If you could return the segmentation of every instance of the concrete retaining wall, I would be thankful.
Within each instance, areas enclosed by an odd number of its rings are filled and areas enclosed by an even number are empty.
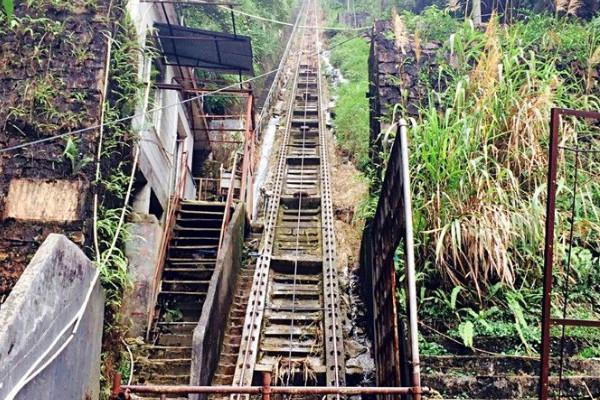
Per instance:
[[[441,82],[437,82],[438,72],[438,66],[436,62],[436,52],[440,47],[442,43],[427,42],[419,45],[419,49],[415,48],[414,35],[408,34],[408,42],[404,52],[397,49],[393,35],[393,26],[391,21],[375,21],[373,30],[369,61],[369,78],[370,126],[370,157],[377,170],[374,175],[378,180],[381,175],[381,167],[384,163],[381,157],[383,149],[382,132],[386,132],[391,122],[394,106],[398,104],[402,105],[404,110],[403,117],[411,117],[418,118],[419,108],[428,105],[429,98],[428,86],[435,88],[439,92],[443,92],[444,87],[438,86]],[[423,77],[429,77],[429,82],[423,81]]]
[[[132,337],[142,336],[146,334],[149,306],[153,299],[152,287],[159,249],[162,237],[162,229],[156,217],[152,215],[133,214],[133,222],[129,224],[129,239],[126,244],[125,252],[129,262],[128,273],[132,280],[132,287],[127,289],[123,301],[121,312],[123,316],[123,321],[128,328],[128,334]]]
[[[0,310],[0,398],[5,399],[10,391],[78,312],[85,299],[96,270],[90,261],[78,247],[63,235],[51,234],[43,243],[29,264]],[[104,305],[104,295],[100,283],[96,282],[76,335],[60,355],[54,360],[35,378],[21,390],[15,399],[97,399],[99,394],[100,358]],[[57,350],[70,335],[72,328],[53,347]]]
[[[211,280],[199,323],[194,331],[193,340],[192,366],[190,382],[193,385],[209,385],[218,363],[225,328],[233,297],[239,270],[241,266],[245,227],[245,209],[243,204],[239,204],[236,208],[223,239],[223,248],[217,260],[216,267]]]

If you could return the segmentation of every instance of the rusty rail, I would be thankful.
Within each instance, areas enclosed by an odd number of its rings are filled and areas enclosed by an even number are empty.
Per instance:
[[[539,400],[545,400],[549,399],[549,385],[551,350],[551,326],[582,326],[592,328],[600,328],[600,321],[568,319],[565,314],[562,318],[555,318],[551,317],[552,299],[554,256],[555,229],[556,211],[557,180],[560,143],[559,131],[562,116],[569,116],[581,119],[592,119],[600,121],[600,112],[553,108],[551,112],[550,131],[550,139],[548,153],[547,198],[546,213],[544,259],[543,281],[542,316],[541,326],[542,330],[542,339],[541,346]],[[559,380],[559,389],[562,376],[562,365]],[[574,215],[571,215],[571,224],[574,224]],[[565,293],[568,294],[568,285]],[[565,305],[568,300],[564,298]],[[565,307],[563,313],[567,314]],[[566,149],[573,151],[574,149]]]
[[[231,209],[233,204],[235,189],[236,172],[237,168],[238,155],[236,152],[232,166],[230,181],[230,185],[228,189],[225,205],[224,213],[220,233],[218,249],[219,253],[221,251],[221,247],[224,236],[225,231],[231,217]]]
[[[188,394],[259,395],[265,400],[270,400],[270,395],[345,395],[349,396],[356,395],[405,395],[409,394],[418,395],[427,393],[431,390],[427,387],[356,387],[340,386],[336,387],[324,386],[271,386],[272,378],[272,372],[263,372],[263,386],[202,386],[180,385],[169,386],[163,385],[121,385],[121,374],[116,374],[113,380],[112,399],[129,399],[130,394],[184,395]]]
[[[201,178],[193,178],[196,186],[196,199],[202,201],[212,201],[220,199],[219,187],[220,189],[220,179],[214,178]]]
[[[276,74],[270,87],[259,114],[256,126],[256,136],[259,140],[262,139],[262,135],[264,127],[271,110],[273,99],[276,93],[280,92],[283,81],[282,77],[286,60],[288,59],[292,44],[294,38],[299,26],[302,13],[298,12],[296,19],[284,51],[280,60]]]
[[[273,194],[268,203],[263,236],[263,242],[253,280],[253,288],[267,287],[271,261],[275,239],[275,231],[281,195],[283,188],[287,160],[288,146],[292,124],[293,110],[299,71],[301,54],[299,52],[296,58],[291,86],[293,90],[287,105],[287,120],[280,148],[277,166],[273,179],[274,184]],[[254,367],[258,354],[259,341],[267,295],[267,290],[251,290],[249,298],[242,338],[233,381],[235,386],[250,386],[252,380]]]
[[[175,221],[176,213],[180,202],[184,195],[186,178],[188,170],[187,165],[187,152],[184,151],[181,156],[179,175],[178,174],[174,193],[170,199],[164,226],[159,253],[157,259],[155,271],[152,284],[152,297],[153,301],[149,302],[148,317],[148,321],[146,335],[146,339],[149,339],[150,332],[155,314],[155,305],[158,292],[158,288],[164,268],[165,260]]]

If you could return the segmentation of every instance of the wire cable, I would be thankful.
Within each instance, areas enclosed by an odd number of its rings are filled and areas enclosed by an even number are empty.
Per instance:
[[[0,154],[39,144],[50,142],[58,139],[70,136],[78,135],[100,129],[101,126],[110,126],[129,121],[139,117],[144,117],[148,114],[163,110],[168,109],[203,98],[217,95],[226,90],[238,87],[241,84],[249,83],[277,72],[281,67],[277,68],[256,76],[230,85],[183,100],[163,106],[154,108],[140,114],[135,114],[112,121],[88,127],[70,131],[17,145],[0,148]],[[349,38],[330,47],[329,49],[336,48],[362,36],[362,32]],[[320,50],[313,54],[320,54],[327,50]]]
[[[265,17],[234,9],[221,5],[217,6],[228,11],[228,12],[232,12],[249,17],[255,19],[276,24],[288,26],[294,26],[294,24],[287,22]],[[369,26],[365,27],[354,28],[334,27],[320,27],[317,25],[313,26],[306,25],[298,27],[302,28],[307,29],[312,29],[326,31],[363,31],[371,28]]]
[[[49,142],[61,138],[74,135],[78,135],[84,133],[99,129],[102,127],[111,126],[132,120],[138,117],[144,117],[148,114],[174,107],[207,97],[213,96],[228,89],[238,87],[241,83],[233,83],[233,84],[222,87],[213,91],[208,92],[183,100],[179,101],[163,106],[154,108],[140,114],[135,114],[108,122],[84,128],[79,129],[48,137],[0,149],[0,154],[3,153],[38,144]],[[269,75],[277,71],[276,69],[264,73],[241,82],[242,84],[251,82]]]
[[[563,302],[562,313],[563,319],[567,319],[568,305],[568,298],[570,283],[570,275],[572,263],[572,255],[574,231],[574,227],[576,218],[577,210],[576,206],[577,202],[578,177],[579,173],[579,152],[575,152],[575,167],[573,185],[573,191],[569,222],[570,226],[569,233],[569,244],[567,254],[567,263],[565,273],[565,281],[563,287]],[[561,331],[560,346],[559,369],[559,379],[558,398],[562,398],[563,383],[564,361],[565,346],[566,324],[562,324]]]

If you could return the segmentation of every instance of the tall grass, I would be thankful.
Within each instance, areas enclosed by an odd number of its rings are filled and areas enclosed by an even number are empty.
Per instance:
[[[418,251],[426,291],[457,287],[458,304],[469,309],[502,306],[498,311],[512,316],[519,337],[525,342],[531,338],[524,325],[539,305],[545,211],[547,157],[550,111],[552,107],[599,110],[598,83],[589,77],[596,73],[600,32],[594,23],[589,25],[543,16],[507,27],[491,21],[484,32],[477,30],[469,23],[459,25],[457,30],[447,37],[438,58],[445,91],[440,94],[430,87],[431,104],[423,108],[411,131],[411,167]],[[580,163],[589,172],[580,177],[579,188],[576,194],[579,218],[575,231],[575,244],[598,259],[600,179],[597,173],[600,156]],[[560,162],[557,258],[563,258],[567,244],[567,228],[574,164],[573,156],[562,155]],[[572,146],[598,144],[600,140],[598,127],[566,119],[562,129],[561,144]],[[418,25],[409,20],[406,25],[414,28]],[[473,318],[465,314],[459,320]]]

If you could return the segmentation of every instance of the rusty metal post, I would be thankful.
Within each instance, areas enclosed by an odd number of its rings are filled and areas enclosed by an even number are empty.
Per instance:
[[[269,371],[265,371],[267,372],[263,372],[263,379],[262,396],[263,400],[269,400],[271,399],[271,395],[272,389],[271,391],[272,373]]]
[[[111,395],[111,399],[117,399],[120,397],[118,397],[121,392],[121,386],[122,378],[120,373],[116,373],[113,377],[113,381]]]
[[[542,328],[541,359],[539,397],[540,400],[548,400],[548,388],[550,360],[550,352],[551,302],[551,296],[553,281],[554,230],[555,226],[557,165],[558,161],[558,131],[560,123],[560,113],[559,109],[553,108],[551,113],[549,153],[549,166],[547,180],[547,205],[545,231],[544,266],[543,297],[541,330]]]
[[[418,338],[418,322],[417,303],[418,293],[416,287],[416,279],[414,249],[414,237],[412,215],[413,217],[412,208],[410,181],[407,124],[402,118],[399,122],[399,128],[401,152],[402,172],[402,195],[404,199],[404,224],[405,232],[404,236],[406,284],[408,300],[408,339],[410,347],[411,369],[411,386],[421,388],[419,347]],[[417,400],[421,399],[421,393],[416,393],[412,395],[412,399]]]

